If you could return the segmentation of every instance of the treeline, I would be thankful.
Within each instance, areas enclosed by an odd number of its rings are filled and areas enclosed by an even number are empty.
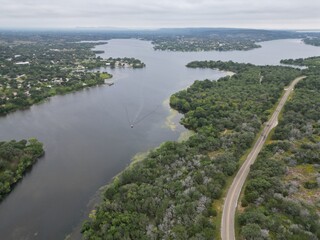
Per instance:
[[[303,39],[304,43],[310,45],[316,46],[320,46],[320,37],[318,36],[312,36],[314,37],[310,37]]]
[[[306,59],[301,58],[297,59],[286,59],[281,61],[281,63],[291,65],[301,66],[305,69],[303,69],[303,74],[307,76],[309,76],[320,75],[320,56],[314,56],[316,57],[304,58]],[[313,84],[320,84],[317,82],[313,82]]]
[[[0,142],[0,201],[11,191],[14,184],[18,182],[23,176],[23,175],[37,160],[40,157],[44,154],[43,146],[40,142],[35,139],[29,139],[28,141],[26,140],[16,141]]]
[[[254,65],[253,64],[239,63],[238,63],[231,61],[226,62],[222,61],[194,61],[187,64],[186,67],[193,68],[207,68],[223,70],[227,71],[231,71],[235,73],[244,72],[246,72],[247,69],[254,68],[256,69]]]
[[[314,73],[313,69],[315,67],[319,67],[320,65],[320,58],[319,56],[315,56],[315,57],[304,58],[292,59],[286,59],[279,61],[281,62],[279,63],[292,65],[305,66],[313,68],[311,69],[313,71],[307,71],[310,73]]]
[[[319,200],[320,192],[320,149],[319,145],[320,125],[320,78],[318,73],[313,71],[314,67],[303,71],[308,73],[308,77],[297,84],[292,99],[285,105],[282,118],[276,128],[271,140],[258,157],[257,162],[252,166],[242,200],[242,205],[246,210],[238,218],[241,236],[245,239],[268,239],[307,240],[320,239],[320,204]],[[294,64],[308,62],[309,67],[312,67],[311,61],[315,61],[316,58],[290,61]]]
[[[110,57],[106,59],[104,59],[99,56],[95,58],[87,60],[82,62],[82,65],[86,68],[92,70],[92,69],[109,67],[113,68],[118,67],[128,67],[136,69],[137,68],[143,68],[147,65],[140,60],[135,58],[130,58],[126,57],[122,58],[114,58]]]
[[[114,179],[105,189],[103,202],[90,215],[90,220],[85,222],[82,229],[83,239],[212,239],[219,230],[214,222],[217,209],[213,209],[212,204],[215,199],[220,199],[227,177],[235,173],[238,167],[238,160],[251,145],[262,124],[270,113],[271,109],[280,96],[284,86],[301,73],[297,69],[278,67],[260,67],[246,64],[242,70],[240,66],[238,73],[231,77],[226,77],[216,81],[197,81],[189,88],[173,95],[170,101],[171,106],[186,115],[181,122],[188,128],[195,130],[196,134],[183,143],[166,142],[147,156],[143,161],[135,162]],[[224,69],[229,71],[227,65],[237,66],[237,63],[228,62]],[[216,68],[215,63],[211,62],[206,66]],[[261,82],[261,73],[265,76]]]
[[[107,66],[110,66],[111,68],[120,67],[126,67],[139,68],[143,68],[147,65],[140,60],[135,58],[130,58],[126,57],[122,58],[113,58],[111,57],[105,60],[104,60]]]

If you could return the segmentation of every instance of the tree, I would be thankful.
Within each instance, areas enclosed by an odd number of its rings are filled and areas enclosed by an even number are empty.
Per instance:
[[[266,239],[262,236],[261,231],[261,229],[258,224],[248,224],[241,228],[241,233],[245,240],[261,240]]]

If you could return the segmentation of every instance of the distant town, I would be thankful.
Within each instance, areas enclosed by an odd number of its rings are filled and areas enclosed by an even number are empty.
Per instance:
[[[100,57],[96,57],[95,52],[91,49],[98,44],[88,43],[68,43],[64,42],[60,43],[43,42],[39,43],[34,42],[24,43],[8,43],[0,44],[0,114],[5,114],[14,110],[28,107],[49,97],[58,94],[62,94],[91,86],[102,84],[112,76],[105,71],[91,71],[96,68],[107,67],[115,68],[116,67],[139,68],[145,67],[145,64],[139,60],[132,58],[109,58],[105,60]]]

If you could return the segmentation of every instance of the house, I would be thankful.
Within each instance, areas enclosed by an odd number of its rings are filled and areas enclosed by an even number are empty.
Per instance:
[[[14,63],[17,65],[26,65],[31,64],[27,61],[25,62],[20,62]]]

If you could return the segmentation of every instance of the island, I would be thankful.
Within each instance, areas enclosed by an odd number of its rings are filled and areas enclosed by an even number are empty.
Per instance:
[[[114,58],[110,57],[104,61],[106,66],[108,66],[112,68],[118,67],[121,68],[144,68],[146,65],[141,60],[133,58]]]
[[[92,58],[82,62],[83,67],[85,67],[85,69],[92,70],[100,68],[104,69],[105,68],[125,68],[132,68],[136,69],[139,68],[143,68],[147,65],[140,60],[135,58],[130,58],[126,57],[122,58],[114,58],[110,57],[106,59],[101,58],[101,56],[97,56],[96,58],[92,59]]]
[[[33,139],[17,141],[14,140],[5,142],[5,141],[0,142],[0,201],[3,200],[6,195],[10,193],[16,183],[21,180],[25,172],[30,169],[40,156],[41,157],[44,153],[43,144],[37,140],[33,138]]]

